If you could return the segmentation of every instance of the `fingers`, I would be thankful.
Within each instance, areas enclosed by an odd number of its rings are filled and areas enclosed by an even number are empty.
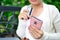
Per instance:
[[[25,14],[21,16],[22,21],[23,20],[27,20],[27,16]]]
[[[23,12],[25,15],[29,17],[28,11],[29,13],[29,11],[25,9]]]
[[[36,38],[36,36],[37,36],[35,32],[33,32],[33,31],[30,27],[29,33],[30,33],[32,37]]]
[[[32,36],[37,39],[42,37],[42,34],[44,33],[40,32],[40,29],[38,32],[38,28],[36,32],[36,30],[37,29],[30,26],[29,31]]]
[[[28,14],[28,10],[22,10],[24,11],[20,14],[19,14],[18,18],[23,20],[27,20],[29,16]]]
[[[30,29],[29,32],[30,33],[32,37],[36,38],[37,35],[32,31]]]
[[[37,33],[42,34],[41,30],[40,30],[35,27],[31,26],[30,28],[37,32]]]
[[[41,35],[35,31],[33,30],[35,29],[30,28],[30,31],[36,38],[38,38],[36,37]]]

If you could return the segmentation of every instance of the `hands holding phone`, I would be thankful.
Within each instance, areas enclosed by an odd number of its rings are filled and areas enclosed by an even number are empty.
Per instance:
[[[32,37],[34,37],[36,39],[40,39],[43,35],[44,34],[42,30],[38,30],[36,27],[30,26],[29,29],[29,31]]]
[[[44,21],[40,20],[37,18],[33,16],[31,16],[30,21],[29,31],[31,35],[32,36],[36,39],[40,39],[43,35],[43,31],[41,29],[43,22]]]
[[[29,27],[29,31],[31,35],[32,36],[36,39],[40,39],[43,35],[44,34],[43,31],[38,29],[32,25],[32,26]],[[18,17],[19,19],[24,20],[28,20],[29,14],[28,15],[28,10],[24,10]],[[24,39],[23,37],[22,40]],[[26,38],[26,40],[27,40],[27,39]]]

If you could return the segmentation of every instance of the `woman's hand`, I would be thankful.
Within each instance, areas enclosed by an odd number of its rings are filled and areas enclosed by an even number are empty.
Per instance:
[[[30,26],[29,29],[29,31],[31,35],[32,36],[36,39],[40,39],[43,35],[44,34],[42,30],[40,30],[33,26]]]
[[[27,20],[29,15],[28,14],[28,10],[23,10],[23,12],[19,14],[18,19],[25,20]]]
[[[30,39],[24,38],[21,39],[24,40],[28,40]]]

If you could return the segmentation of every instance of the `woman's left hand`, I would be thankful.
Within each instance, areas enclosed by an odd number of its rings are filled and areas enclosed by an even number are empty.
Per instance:
[[[30,26],[29,29],[29,31],[32,37],[34,37],[36,39],[40,39],[43,35],[44,34],[42,30],[40,30],[33,26]]]

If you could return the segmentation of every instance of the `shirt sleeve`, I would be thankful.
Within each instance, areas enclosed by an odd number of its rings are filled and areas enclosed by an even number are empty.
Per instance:
[[[60,14],[58,9],[54,6],[53,7],[53,12],[55,16],[54,21],[53,19],[53,24],[56,30],[56,33],[49,33],[44,31],[44,34],[42,38],[38,40],[60,40]]]
[[[19,20],[18,27],[16,32],[18,36],[22,38],[25,37],[25,33],[27,24],[27,21],[25,20]]]
[[[25,31],[27,24],[27,20],[22,20],[18,18],[18,27],[16,31],[16,34],[21,38],[25,37]],[[22,13],[25,8],[26,10],[26,6],[25,6],[21,9],[20,13]],[[19,13],[19,15],[20,15],[20,14]]]

